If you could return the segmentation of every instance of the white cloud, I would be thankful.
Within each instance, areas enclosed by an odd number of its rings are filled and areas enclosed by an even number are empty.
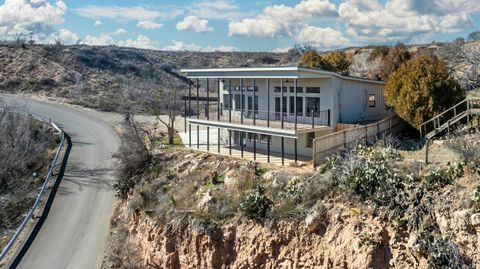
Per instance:
[[[277,48],[272,51],[275,53],[283,53],[287,52],[291,49],[292,49],[291,45],[290,47]]]
[[[51,44],[53,44],[59,41],[66,45],[75,44],[79,39],[78,35],[64,28],[63,28],[58,31],[58,32],[51,35],[49,42]]]
[[[184,41],[179,41],[173,40],[171,44],[162,48],[163,50],[176,51],[194,51],[211,52],[218,51],[227,52],[238,51],[237,47],[229,46],[210,47],[212,46],[203,47],[195,44],[189,44],[182,42]]]
[[[190,15],[196,16],[200,18],[213,19],[237,19],[253,15],[252,12],[244,12],[239,10],[239,6],[230,0],[214,0],[212,1],[204,0],[194,3],[191,7],[187,7],[188,13]]]
[[[462,31],[472,22],[471,15],[480,12],[480,8],[478,4],[478,0],[433,0],[417,1],[411,0],[390,0],[382,4],[375,0],[347,0],[340,4],[338,9],[341,17],[347,26],[347,32],[360,42],[381,42],[398,41],[411,42],[414,40],[419,40],[419,35],[430,35],[436,33],[440,33]]]
[[[127,33],[127,30],[122,28],[120,28],[111,33],[113,35],[122,35]]]
[[[45,0],[5,0],[4,4],[0,6],[0,36],[11,36],[17,33],[33,32],[34,34],[38,35],[40,39],[43,39],[53,32],[54,27],[64,22],[64,16],[67,10],[66,4],[61,0],[56,1],[55,3]]]
[[[337,17],[338,16],[337,7],[328,0],[304,0],[294,6],[279,5],[267,6],[262,13],[254,18],[246,18],[239,21],[231,21],[229,24],[229,35],[255,36],[272,38],[277,37],[290,37],[294,36],[303,28],[308,24],[306,22]]]
[[[98,19],[102,18],[123,21],[132,21],[130,20],[145,21],[149,20],[152,21],[157,18],[164,19],[172,19],[182,14],[184,12],[179,9],[172,8],[167,11],[160,10],[155,8],[139,6],[110,6],[90,5],[85,7],[75,9],[76,13],[81,16],[93,19]]]
[[[142,35],[138,35],[137,39],[128,39],[123,41],[119,41],[116,43],[118,46],[125,47],[132,47],[144,49],[156,49],[158,48],[155,43],[151,41],[149,37]]]
[[[178,22],[176,25],[176,29],[180,31],[184,31],[191,30],[197,32],[209,32],[214,31],[213,27],[210,26],[208,20],[202,19],[197,18],[199,17],[193,16],[186,16],[183,21]]]
[[[113,38],[112,38],[110,34],[106,33],[102,33],[101,35],[95,36],[87,35],[85,38],[85,39],[84,43],[88,45],[97,46],[112,45],[115,43]]]
[[[342,32],[336,30],[329,27],[325,28],[314,27],[312,26],[307,26],[300,31],[296,39],[300,42],[307,43],[317,47],[328,48],[332,48],[349,45],[350,40],[345,37]]]
[[[161,28],[164,25],[162,24],[151,21],[139,21],[136,26],[140,28],[152,30]]]
[[[98,20],[97,19],[94,23],[94,26],[97,27],[102,25],[103,24],[102,21]]]

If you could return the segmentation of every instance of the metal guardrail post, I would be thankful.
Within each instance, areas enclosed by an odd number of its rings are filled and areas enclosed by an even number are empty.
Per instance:
[[[41,199],[47,188],[47,186],[52,175],[54,169],[57,162],[62,148],[64,144],[65,134],[63,130],[54,123],[50,119],[46,120],[36,118],[45,123],[47,122],[62,135],[62,138],[60,144],[57,149],[54,159],[51,164],[44,182],[40,191],[32,207],[13,236],[0,254],[0,261],[2,261],[10,250],[15,242],[18,238],[30,219],[32,219],[35,211],[38,207],[41,201]],[[31,116],[35,119],[36,117]]]

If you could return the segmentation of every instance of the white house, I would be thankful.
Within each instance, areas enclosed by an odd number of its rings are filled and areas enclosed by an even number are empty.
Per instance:
[[[386,82],[346,76],[323,70],[293,66],[295,67],[257,67],[201,69],[185,69],[181,70],[189,79],[189,96],[185,98],[185,111],[196,111],[186,119],[191,133],[191,126],[206,126],[209,130],[216,127],[219,136],[218,143],[223,140],[226,147],[239,147],[243,152],[244,148],[265,150],[269,153],[276,152],[295,155],[295,161],[299,155],[312,157],[312,142],[314,138],[334,132],[338,123],[365,123],[379,120],[389,115],[389,111],[385,103],[383,91]]]

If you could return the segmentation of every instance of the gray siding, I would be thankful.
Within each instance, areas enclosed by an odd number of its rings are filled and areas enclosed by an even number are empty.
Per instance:
[[[344,80],[340,82],[342,85],[340,93],[340,113],[339,117],[341,123],[352,123],[365,122],[377,120],[387,117],[389,113],[386,106],[383,91],[383,85],[379,84],[356,81],[348,80]],[[369,107],[368,98],[370,94],[374,94],[376,99],[375,107]]]

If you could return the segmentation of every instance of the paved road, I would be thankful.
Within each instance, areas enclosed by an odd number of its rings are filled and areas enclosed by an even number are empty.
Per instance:
[[[104,251],[105,241],[108,231],[109,219],[113,211],[115,195],[113,188],[114,181],[111,155],[120,146],[120,140],[113,128],[102,120],[102,113],[73,108],[56,104],[44,103],[25,98],[19,99],[0,95],[0,99],[8,103],[15,99],[17,103],[28,105],[30,113],[51,119],[62,127],[70,135],[72,142],[72,146],[66,170],[49,213],[40,231],[19,264],[17,268],[53,269],[60,268],[100,268]]]

